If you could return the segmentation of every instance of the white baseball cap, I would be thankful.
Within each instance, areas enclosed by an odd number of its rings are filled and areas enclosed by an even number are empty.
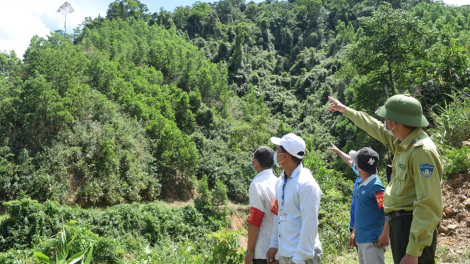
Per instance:
[[[299,159],[303,159],[303,157],[305,154],[305,143],[303,139],[296,135],[292,133],[290,133],[285,135],[281,138],[275,137],[271,137],[271,142],[276,145],[281,146],[290,154],[295,157]]]

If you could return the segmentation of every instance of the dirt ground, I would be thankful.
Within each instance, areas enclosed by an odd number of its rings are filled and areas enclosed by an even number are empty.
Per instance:
[[[245,228],[246,221],[246,217],[244,218],[241,216],[237,214],[232,214],[231,217],[231,226],[230,230],[237,230],[241,228],[242,228],[243,232],[242,236],[240,237],[239,242],[241,247],[246,249],[247,245],[247,231]]]
[[[448,180],[444,181],[442,186],[444,209],[439,229],[438,248],[448,248],[449,254],[458,258],[459,255],[463,257],[470,255],[470,174],[456,174],[451,176]]]

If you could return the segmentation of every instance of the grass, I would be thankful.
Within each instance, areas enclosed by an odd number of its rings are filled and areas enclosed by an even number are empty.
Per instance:
[[[326,256],[322,261],[322,263],[341,264],[355,264],[359,263],[357,253],[355,249],[350,249],[346,251],[343,251],[343,254],[339,256]],[[390,248],[385,253],[385,263],[388,264],[393,264],[393,259]]]
[[[456,254],[454,251],[454,253],[445,245],[438,248],[437,247],[436,253],[436,257],[439,261],[439,263],[466,263],[464,264],[470,263],[470,248],[463,249],[461,252]]]

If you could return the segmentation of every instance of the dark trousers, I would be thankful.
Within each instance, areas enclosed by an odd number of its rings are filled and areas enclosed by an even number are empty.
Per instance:
[[[399,264],[401,260],[406,254],[406,250],[409,240],[410,230],[413,216],[403,216],[392,219],[389,223],[390,229],[390,241],[393,258],[395,264]],[[435,254],[437,242],[437,228],[434,231],[432,243],[430,246],[426,246],[423,250],[422,255],[418,259],[418,264],[435,264]]]
[[[265,259],[254,259],[252,263],[255,264],[267,264],[267,260]]]

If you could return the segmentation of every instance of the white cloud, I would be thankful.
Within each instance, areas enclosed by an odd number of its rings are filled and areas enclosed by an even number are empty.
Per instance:
[[[64,15],[57,12],[59,8],[66,0],[19,0],[15,1],[9,0],[0,0],[0,51],[5,51],[15,50],[18,57],[22,58],[25,51],[29,45],[31,38],[36,35],[44,37],[57,30],[64,30]],[[85,17],[90,17],[95,18],[100,14],[104,17],[109,4],[113,0],[68,0],[76,12],[67,15],[67,32],[72,33],[74,29],[84,21]]]
[[[463,5],[469,5],[470,3],[470,1],[468,0],[444,0],[443,2],[450,5],[460,6]]]
[[[22,58],[25,51],[29,45],[31,38],[35,35],[42,37],[46,37],[51,32],[64,29],[64,15],[57,12],[59,8],[66,0],[0,0],[0,51],[5,51],[15,50],[18,57]],[[100,14],[105,17],[108,6],[114,0],[67,0],[71,4],[75,11],[74,13],[67,15],[67,32],[72,33],[74,29],[82,23],[86,17],[96,18]],[[165,5],[175,4],[178,5],[191,5],[197,0],[174,0],[174,1],[162,3],[167,11],[175,9]],[[467,0],[444,0],[445,4],[460,5],[469,4]],[[151,0],[141,0],[141,2],[149,6],[156,4]],[[159,10],[149,10],[155,12]]]

